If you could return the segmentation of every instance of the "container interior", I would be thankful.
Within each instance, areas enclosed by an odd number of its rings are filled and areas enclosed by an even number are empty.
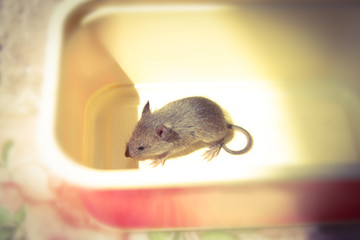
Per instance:
[[[167,160],[163,168],[178,170],[213,167],[226,165],[234,169],[239,169],[249,166],[271,167],[282,166],[313,166],[320,169],[325,165],[355,163],[359,161],[360,137],[360,72],[359,68],[360,56],[360,8],[355,6],[316,4],[238,4],[225,2],[221,4],[180,4],[127,5],[105,4],[88,8],[88,12],[74,11],[65,26],[60,67],[56,115],[56,139],[61,149],[77,163],[90,168],[106,170],[151,168],[149,160],[138,162],[124,156],[125,147],[145,103],[149,100],[153,111],[171,101],[188,96],[205,96],[219,103],[227,113],[232,123],[243,127],[251,133],[254,139],[253,149],[242,156],[232,155],[222,150],[218,156],[209,162],[203,160],[201,156],[206,149],[200,149],[190,154]],[[237,150],[246,144],[245,137],[237,133],[228,146]]]

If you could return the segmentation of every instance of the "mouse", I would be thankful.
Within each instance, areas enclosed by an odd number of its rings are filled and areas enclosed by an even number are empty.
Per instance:
[[[163,166],[170,155],[184,150],[199,143],[210,148],[203,154],[204,159],[209,161],[216,157],[222,148],[228,153],[238,155],[247,153],[253,147],[253,139],[251,134],[244,128],[228,123],[225,118],[225,114],[221,107],[215,102],[207,98],[198,96],[188,97],[173,101],[151,113],[149,100],[143,108],[140,119],[137,123],[127,144],[126,145],[125,156],[137,160],[143,160],[152,159],[151,165],[155,167],[160,164]],[[240,131],[246,136],[247,142],[246,146],[240,150],[231,150],[225,144],[225,139],[228,135],[230,131]]]

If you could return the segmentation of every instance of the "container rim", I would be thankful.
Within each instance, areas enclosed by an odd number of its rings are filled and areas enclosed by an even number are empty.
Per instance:
[[[73,184],[85,187],[94,188],[118,188],[127,189],[177,187],[200,186],[212,186],[220,184],[238,184],[251,182],[268,181],[277,181],[303,179],[359,179],[360,173],[360,167],[354,164],[341,166],[337,165],[324,166],[320,170],[311,166],[281,167],[265,167],[261,169],[257,167],[249,167],[239,170],[227,166],[221,167],[208,167],[199,173],[199,169],[193,169],[190,165],[186,172],[158,168],[149,170],[98,170],[83,166],[75,162],[61,150],[58,144],[55,140],[55,126],[57,86],[61,53],[61,47],[63,43],[63,37],[64,23],[71,12],[85,4],[88,0],[80,0],[78,1],[66,1],[59,4],[52,16],[50,20],[48,29],[45,61],[44,82],[42,88],[42,100],[40,106],[40,115],[38,125],[37,141],[40,154],[40,161],[54,173],[59,177]]]

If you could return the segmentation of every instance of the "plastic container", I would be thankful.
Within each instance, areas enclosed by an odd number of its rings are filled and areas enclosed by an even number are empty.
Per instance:
[[[50,26],[39,138],[44,164],[60,177],[79,189],[85,208],[96,219],[105,224],[122,229],[176,229],[273,226],[319,222],[352,221],[360,219],[359,149],[360,145],[360,85],[359,76],[360,8],[351,4],[318,2],[279,3],[235,1],[135,1],[71,1],[61,4],[53,16]],[[167,160],[164,167],[151,168],[148,161],[138,162],[124,156],[125,147],[145,103],[149,100],[153,111],[171,101],[188,96],[206,96],[219,103],[228,113],[234,123],[247,129],[253,135],[254,145],[251,151],[241,156],[234,156],[223,151],[210,162],[203,161],[201,157],[204,148],[185,156]],[[230,146],[237,148],[246,140],[236,134]]]

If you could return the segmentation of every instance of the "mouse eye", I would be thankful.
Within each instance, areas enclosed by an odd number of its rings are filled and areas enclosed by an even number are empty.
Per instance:
[[[144,151],[145,147],[141,146],[137,148],[139,149],[138,150],[142,151],[143,149]]]

